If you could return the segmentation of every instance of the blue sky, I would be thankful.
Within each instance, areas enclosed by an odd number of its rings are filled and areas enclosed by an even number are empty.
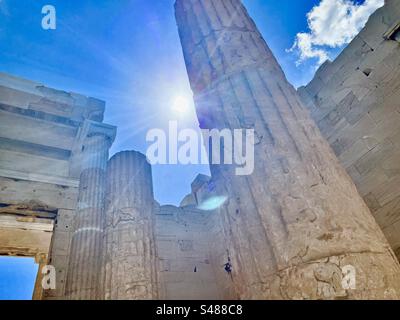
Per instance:
[[[148,145],[145,140],[146,132],[152,128],[166,128],[169,120],[178,119],[181,127],[198,128],[174,17],[173,6],[174,0],[120,0],[116,1],[86,0],[76,1],[54,0],[0,0],[0,71],[6,72],[38,81],[47,85],[68,91],[74,91],[105,100],[107,104],[105,122],[118,126],[118,136],[110,154],[121,150],[134,149],[145,153]],[[298,66],[299,52],[287,52],[293,45],[299,32],[308,32],[307,14],[321,0],[243,0],[245,5],[281,64],[290,82],[297,87],[308,82],[315,72],[317,59],[307,59]],[[153,167],[155,197],[161,204],[177,204],[190,191],[189,187],[198,172],[207,173],[207,166],[157,166]],[[41,29],[42,7],[50,2],[57,10],[57,30],[45,30]],[[170,110],[177,96],[186,96],[190,107],[184,118]],[[340,51],[339,47],[326,50],[333,57]],[[323,0],[335,8],[341,0]],[[332,18],[325,18],[325,25],[332,29]],[[333,15],[329,7],[324,14]],[[384,0],[366,0],[372,2]]]
[[[65,0],[0,0],[0,71],[31,79],[62,90],[73,91],[102,99],[107,102],[105,122],[118,126],[118,137],[111,151],[111,155],[118,151],[135,149],[144,153],[148,146],[145,140],[146,132],[153,128],[166,128],[169,120],[179,120],[180,127],[198,128],[175,21],[173,9],[174,0],[120,0],[116,1],[96,0],[69,1]],[[350,26],[360,29],[360,16],[367,16],[382,0],[351,1],[345,0],[324,0],[320,10],[313,10],[314,29],[310,31],[306,15],[322,0],[243,0],[245,5],[283,68],[290,82],[296,86],[308,83],[315,71],[322,51],[333,59],[353,35]],[[190,192],[190,184],[198,173],[208,173],[207,166],[188,165],[153,166],[154,187],[156,199],[163,204],[178,204],[183,197]],[[41,29],[42,7],[48,4],[55,6],[57,13],[57,30],[45,30]],[[189,107],[187,113],[183,116],[174,112],[172,107],[176,98],[181,96],[187,99]],[[0,259],[0,300],[4,289],[4,262]],[[296,39],[301,39],[292,52],[287,52],[296,43]],[[364,3],[365,7],[356,7]],[[299,64],[302,54],[304,59]],[[340,27],[347,31],[342,33]]]
[[[10,257],[4,257],[0,256],[0,300],[9,299],[28,300],[32,299],[32,295],[38,267],[34,262],[34,258]]]
[[[135,149],[145,153],[148,145],[144,139],[149,128],[166,127],[169,119],[176,119],[178,115],[170,110],[176,96],[186,96],[191,105],[191,94],[174,17],[173,6],[174,0],[126,0],[110,1],[88,0],[77,1],[53,0],[2,0],[0,19],[0,71],[6,72],[38,81],[50,86],[69,91],[75,91],[102,99],[107,102],[105,122],[118,126],[118,137],[111,151],[112,154],[120,150]],[[275,1],[257,0],[245,0],[245,4],[274,52],[283,66],[290,80],[296,85],[307,82],[313,75],[310,61],[296,68],[297,56],[284,51],[292,46],[296,33],[307,29],[306,13],[318,2],[313,0],[296,1],[288,0]],[[176,204],[190,191],[190,184],[198,172],[207,173],[207,166],[157,166],[153,168],[155,194],[158,202]],[[57,30],[43,30],[41,26],[41,7],[50,3],[55,6],[57,13]],[[181,127],[198,128],[193,107],[183,118],[179,116]]]

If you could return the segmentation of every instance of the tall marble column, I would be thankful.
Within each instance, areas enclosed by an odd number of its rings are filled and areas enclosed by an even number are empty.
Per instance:
[[[144,155],[136,151],[119,152],[109,160],[107,171],[107,180],[105,212],[106,218],[104,240],[103,274],[104,278],[104,291],[105,299],[120,300],[144,300],[157,298],[157,286],[155,264],[155,249],[153,227],[154,214],[153,209],[154,204],[151,167]]]
[[[233,272],[232,278],[219,276],[221,282],[233,281],[233,289],[239,298],[268,299],[400,298],[400,267],[387,242],[346,172],[342,169],[326,141],[322,137],[258,30],[239,0],[177,0],[175,5],[177,21],[189,78],[194,95],[201,129],[255,129],[255,170],[250,176],[235,176],[235,165],[211,165],[212,174],[217,190],[227,196],[228,200],[220,211],[224,229],[222,242],[226,243],[226,259],[230,258]]]
[[[109,149],[115,137],[115,128],[110,126],[87,121],[81,130],[83,138],[82,155],[82,165],[80,179],[79,191],[75,222],[75,228],[72,237],[66,286],[66,297],[75,300],[92,300],[101,298],[99,294],[101,263],[102,242],[103,236],[104,213],[106,167],[109,155]]]

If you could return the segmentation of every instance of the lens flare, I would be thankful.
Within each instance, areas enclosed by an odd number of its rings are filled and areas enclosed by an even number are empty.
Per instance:
[[[206,211],[211,211],[219,208],[227,201],[228,197],[224,196],[215,196],[206,200],[198,206],[198,209]]]

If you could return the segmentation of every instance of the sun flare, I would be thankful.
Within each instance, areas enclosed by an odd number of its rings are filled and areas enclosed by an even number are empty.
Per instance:
[[[183,115],[187,113],[189,109],[190,105],[189,99],[186,97],[182,95],[179,95],[174,98],[172,106],[172,109],[176,114]]]

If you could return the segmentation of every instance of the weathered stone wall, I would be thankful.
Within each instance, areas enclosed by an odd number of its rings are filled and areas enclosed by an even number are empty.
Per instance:
[[[207,176],[200,174],[195,179],[191,185],[191,193],[184,198],[179,207],[168,205],[156,207],[156,244],[157,250],[160,299],[209,299],[213,300],[224,299],[237,299],[233,286],[233,279],[226,271],[224,267],[229,260],[230,255],[227,249],[225,231],[219,213],[212,200],[215,195],[214,188],[215,183]],[[211,204],[203,205],[207,202]],[[206,211],[205,207],[209,207]]]
[[[194,206],[179,207],[169,206],[161,206],[156,213],[156,240],[158,263],[158,272],[160,284],[160,298],[169,300],[176,299],[192,300],[207,299],[214,300],[221,299],[222,295],[217,285],[214,267],[211,260],[211,253],[214,249],[214,245],[212,236],[213,222],[212,216],[216,212],[208,212],[199,210]],[[222,264],[219,268],[224,269]]]
[[[118,153],[110,159],[107,169],[107,187],[105,205],[105,226],[102,271],[104,279],[104,293],[102,298],[114,300],[122,299],[127,300],[133,300],[156,299],[158,295],[155,253],[155,245],[153,229],[154,221],[154,203],[151,167],[142,153],[131,151]]]
[[[329,142],[341,162],[355,183],[359,192],[364,199],[397,255],[400,259],[400,41],[391,35],[400,28],[400,1],[388,1],[388,3],[371,16],[366,26],[333,62],[327,62],[322,65],[311,82],[298,90],[305,105],[309,108],[323,135]]]
[[[306,111],[293,87],[288,83],[276,60],[239,0],[177,0],[176,5],[176,15],[184,54],[201,129],[226,128],[231,129],[254,128],[256,133],[255,158],[255,170],[252,175],[243,177],[235,176],[235,166],[212,165],[211,170],[217,193],[228,200],[220,210],[225,239],[224,243],[232,260],[234,290],[239,298],[260,299],[400,298],[400,267],[382,233],[355,187]],[[342,268],[351,264],[357,271],[357,290],[346,290],[341,286]]]

